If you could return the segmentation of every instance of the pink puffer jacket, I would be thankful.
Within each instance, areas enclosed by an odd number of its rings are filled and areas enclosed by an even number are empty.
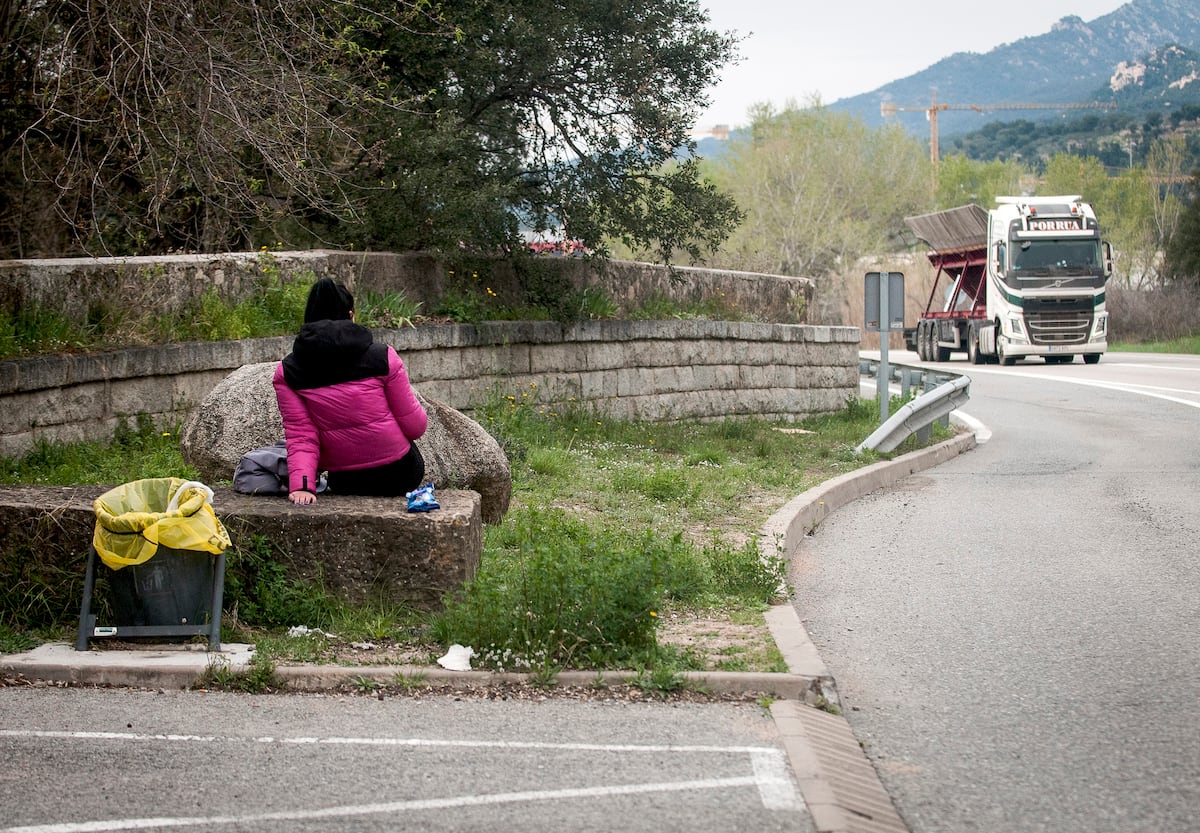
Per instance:
[[[290,491],[316,489],[318,471],[337,471],[370,468],[396,461],[408,453],[412,442],[424,434],[427,427],[427,415],[411,387],[403,362],[390,345],[387,349],[387,374],[295,390],[286,382],[283,362],[277,368],[273,380],[286,437]]]

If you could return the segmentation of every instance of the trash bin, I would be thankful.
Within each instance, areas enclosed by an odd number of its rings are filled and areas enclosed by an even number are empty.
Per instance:
[[[211,506],[212,490],[202,483],[175,478],[159,478],[134,481],[112,489],[95,500],[96,524],[88,563],[77,648],[84,651],[91,636],[180,637],[208,634],[211,646],[219,645],[219,626],[224,576],[224,553],[231,540]],[[103,574],[111,590],[113,621],[108,625],[97,627],[91,611],[91,594],[94,583],[95,556],[108,568]]]
[[[211,602],[216,559],[206,554],[160,547],[155,557],[141,564],[106,573],[113,613],[112,626],[121,626],[205,624],[212,618]]]

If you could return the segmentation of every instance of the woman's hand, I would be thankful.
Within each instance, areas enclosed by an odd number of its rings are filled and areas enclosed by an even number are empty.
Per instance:
[[[302,490],[297,490],[289,493],[288,498],[293,504],[300,505],[306,505],[315,503],[316,499],[316,495],[311,492]]]

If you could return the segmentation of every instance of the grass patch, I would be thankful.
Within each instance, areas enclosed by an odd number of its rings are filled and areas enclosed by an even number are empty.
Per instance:
[[[549,409],[538,404],[536,384],[519,393],[492,396],[474,415],[510,453],[514,498],[504,522],[485,528],[482,566],[475,579],[446,600],[445,609],[433,615],[381,605],[346,606],[316,579],[292,579],[271,542],[236,535],[227,562],[223,640],[254,642],[265,665],[239,677],[215,669],[212,685],[249,690],[270,688],[273,663],[315,662],[429,664],[453,642],[474,647],[476,667],[528,671],[547,686],[565,668],[626,669],[637,672],[646,690],[669,691],[681,684],[680,672],[713,667],[734,670],[784,670],[783,662],[762,625],[762,612],[784,592],[785,566],[779,558],[762,555],[756,534],[768,516],[795,495],[830,478],[875,461],[878,455],[854,453],[855,446],[877,426],[876,404],[852,400],[843,411],[803,422],[808,434],[787,430],[796,426],[753,420],[647,423],[605,419],[583,408]],[[195,476],[182,462],[174,435],[142,424],[119,432],[111,444],[42,445],[20,460],[0,460],[0,478],[7,483],[63,484],[128,481],[145,477]],[[676,644],[663,637],[665,619],[690,618],[759,623],[749,643],[725,646],[712,657],[701,646]],[[3,596],[0,639],[17,640],[28,634],[32,601]],[[62,606],[40,602],[39,627],[72,627],[80,578],[71,576]],[[46,585],[38,596],[53,597],[62,589]]]
[[[258,254],[259,265],[253,289],[245,299],[233,300],[210,288],[181,310],[169,314],[147,311],[138,305],[114,306],[99,304],[88,310],[85,321],[70,321],[56,309],[28,306],[14,312],[0,309],[0,358],[65,352],[110,350],[136,346],[194,341],[223,341],[294,334],[303,319],[308,293],[317,276],[312,271],[301,271],[290,277],[284,275],[273,253],[265,249]],[[356,319],[368,327],[411,327],[418,318],[421,304],[408,299],[403,292],[365,294],[356,300]]]
[[[85,484],[114,485],[148,477],[178,477],[184,479],[196,479],[199,473],[183,461],[178,448],[178,430],[158,430],[147,416],[141,414],[132,425],[123,420],[118,426],[111,442],[62,443],[39,440],[29,453],[20,458],[0,458],[0,483],[8,485],[81,485]]]
[[[1110,352],[1128,352],[1178,354],[1200,354],[1200,335],[1185,337],[1164,341],[1137,343],[1126,342],[1110,343],[1108,348]]]

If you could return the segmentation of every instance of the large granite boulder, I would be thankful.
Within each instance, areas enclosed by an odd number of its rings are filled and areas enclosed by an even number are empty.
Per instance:
[[[196,468],[207,483],[231,479],[238,460],[249,449],[273,444],[285,436],[271,379],[277,362],[244,365],[217,384],[190,416],[182,430],[181,449],[184,460]],[[429,416],[428,431],[418,443],[426,463],[426,479],[440,489],[469,489],[480,493],[482,519],[487,523],[500,523],[509,506],[512,488],[509,462],[495,439],[473,420],[437,400],[419,396]]]

